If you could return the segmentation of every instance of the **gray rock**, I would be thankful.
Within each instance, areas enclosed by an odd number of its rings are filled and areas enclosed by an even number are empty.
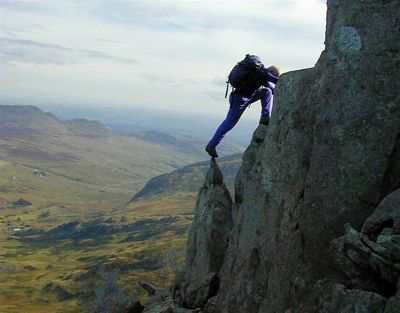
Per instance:
[[[384,313],[396,313],[400,312],[400,295],[389,298],[389,299],[385,307],[385,309]]]
[[[385,235],[389,237],[400,234],[400,188],[399,188],[384,198],[378,206],[374,211],[372,215],[368,217],[368,218],[363,225],[362,229],[362,233],[377,238],[381,235],[383,236]],[[381,236],[382,243],[389,241]],[[386,234],[383,234],[383,232],[386,228]],[[388,232],[388,229],[392,229],[392,231]]]
[[[387,299],[375,293],[371,292],[366,292],[362,290],[348,290],[345,286],[341,285],[336,285],[335,284],[332,297],[329,301],[325,299],[323,306],[320,310],[320,313],[372,313],[384,313]]]
[[[249,177],[247,176],[251,174],[251,169],[256,163],[257,152],[259,151],[261,145],[264,141],[264,140],[268,127],[260,123],[258,127],[253,134],[252,140],[249,146],[244,153],[242,163],[238,173],[237,178],[235,182],[235,202],[240,203],[243,201],[244,183]]]
[[[216,275],[219,271],[223,263],[229,235],[232,224],[232,218],[231,213],[232,201],[229,192],[223,182],[223,176],[215,161],[211,161],[210,168],[208,172],[203,186],[200,190],[198,195],[194,220],[189,232],[185,269],[184,282],[181,288],[183,295],[181,294],[182,303],[187,306],[193,308],[205,305],[209,297],[214,295],[218,288],[218,279]]]
[[[379,291],[381,285],[385,283],[392,284],[396,283],[400,273],[400,258],[396,263],[388,258],[392,255],[390,251],[368,239],[368,237],[355,231],[349,224],[344,236],[332,241],[332,246],[334,251],[336,263],[351,280],[353,285],[356,285],[360,288]]]
[[[392,297],[390,297],[386,305],[384,313],[396,313],[400,312],[400,277],[397,283],[397,293]]]
[[[396,284],[399,280],[400,272],[400,245],[394,238],[399,234],[400,226],[400,189],[398,189],[385,197],[370,216],[366,220],[362,227],[362,232],[359,233],[348,224],[346,227],[346,235],[332,241],[332,247],[337,265],[345,274],[349,278],[351,285],[364,290],[357,290],[357,295],[365,301],[365,297],[380,297],[377,293],[386,295],[391,296],[396,288]],[[399,298],[400,290],[397,290],[397,294],[389,299],[383,298],[385,303],[382,307],[381,312],[399,312],[400,308],[400,303]],[[332,300],[335,304],[340,302],[342,306],[350,306],[355,301],[347,297],[342,297],[340,293],[336,293],[332,295]],[[364,312],[375,312],[368,305],[364,306],[370,310]],[[367,292],[365,290],[375,291],[376,293]],[[356,291],[351,291],[352,295]]]
[[[186,282],[194,281],[198,279],[202,279],[207,273],[218,273],[223,261],[230,229],[232,225],[231,210],[232,202],[231,197],[223,182],[223,176],[215,161],[211,161],[209,170],[206,176],[205,182],[199,193],[197,200],[194,220],[190,229],[189,234],[187,257],[185,267],[185,278]]]
[[[22,198],[20,198],[20,199],[12,203],[12,206],[16,207],[20,207],[31,206],[32,204],[31,202],[26,200]]]
[[[176,305],[172,297],[168,297],[160,301],[154,301],[150,300],[146,305],[146,307],[143,312],[144,313],[191,313],[194,311],[193,310],[182,308]]]
[[[358,233],[348,225],[346,236],[333,241],[333,246],[337,248],[338,263],[342,268],[345,273],[354,272],[364,273],[364,275],[370,277],[372,273],[387,282],[392,284],[396,283],[400,273],[400,244],[398,239],[400,232],[400,189],[397,189],[382,200],[370,217],[368,217],[362,227],[362,232]],[[345,257],[348,261],[344,260]]]
[[[201,308],[205,306],[208,299],[216,295],[218,291],[219,283],[218,277],[215,273],[211,273],[201,278],[203,279],[198,279],[190,283],[184,287],[184,304],[190,308]]]
[[[152,296],[156,294],[158,290],[157,287],[156,287],[149,283],[145,281],[141,280],[139,282],[139,286],[143,289],[148,293],[148,295]]]
[[[139,301],[132,298],[118,285],[119,271],[110,271],[103,267],[102,267],[97,270],[96,274],[103,279],[103,283],[93,290],[94,297],[88,297],[83,299],[82,303],[86,311],[93,313],[141,313],[144,308]]]
[[[217,297],[215,296],[211,298],[207,300],[207,302],[203,309],[203,313],[216,313],[216,311]]]

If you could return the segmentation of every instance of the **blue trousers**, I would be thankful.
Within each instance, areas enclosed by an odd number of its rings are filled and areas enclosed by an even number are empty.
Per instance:
[[[216,147],[220,142],[227,132],[229,131],[236,125],[244,111],[251,103],[261,100],[261,116],[266,118],[270,118],[273,104],[272,103],[273,97],[272,90],[267,87],[261,87],[253,93],[253,95],[249,98],[235,91],[231,93],[229,98],[230,108],[225,119],[218,128],[208,144],[208,146],[212,147]]]

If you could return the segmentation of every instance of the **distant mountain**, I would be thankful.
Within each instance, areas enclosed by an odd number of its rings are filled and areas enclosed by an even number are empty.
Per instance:
[[[157,176],[149,180],[142,190],[135,194],[131,201],[137,201],[156,196],[159,197],[169,196],[174,193],[179,192],[190,192],[197,193],[204,181],[204,177],[209,167],[209,161],[204,162],[200,162],[189,165],[170,173]],[[242,158],[242,154],[235,154],[218,160],[218,164],[224,176],[224,180],[228,188],[233,192],[234,188],[234,179],[241,163]]]
[[[111,128],[124,134],[142,136],[143,134],[155,132],[172,136],[185,143],[192,142],[195,148],[201,147],[200,153],[203,154],[203,148],[223,119],[223,117],[217,117],[210,112],[210,114],[199,114],[138,107],[120,107],[60,106],[39,105],[42,108],[55,113],[57,117],[63,120],[70,120],[76,118],[85,118],[94,119]],[[253,132],[257,125],[257,121],[244,116],[236,126],[227,135],[219,147],[219,151],[224,155],[228,155],[238,153],[242,153],[250,140]],[[146,136],[145,141],[152,136]]]
[[[169,172],[186,165],[201,160],[200,156],[177,148],[173,145],[167,145],[131,136],[124,136],[96,121],[89,121],[85,119],[75,119],[71,121],[62,121],[58,119],[52,113],[45,113],[33,106],[10,106],[0,105],[0,160],[5,162],[0,173],[0,189],[10,191],[5,195],[14,201],[23,196],[33,200],[34,206],[38,197],[41,203],[55,202],[60,203],[88,200],[87,202],[94,201],[112,201],[112,205],[116,204],[119,196],[121,202],[129,199],[125,198],[152,177]],[[33,173],[37,172],[44,173],[39,177]]]
[[[116,134],[107,128],[97,121],[91,121],[84,119],[75,119],[71,121],[62,121],[57,119],[55,115],[51,113],[43,112],[35,106],[16,106],[0,105],[0,139],[13,138],[26,140],[27,138],[31,139],[55,136],[58,135],[75,135],[85,137],[104,137],[114,135]]]

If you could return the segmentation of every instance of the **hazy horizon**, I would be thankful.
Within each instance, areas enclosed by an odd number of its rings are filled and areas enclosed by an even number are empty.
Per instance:
[[[0,64],[1,74],[0,101],[9,104],[20,102],[38,104],[67,105],[73,103],[79,106],[143,107],[192,113],[202,113],[220,116],[225,114],[227,106],[224,96],[226,76],[233,65],[247,53],[260,55],[265,64],[279,64],[284,72],[313,66],[323,49],[326,7],[325,2],[320,0],[286,1],[215,1],[133,1],[119,0],[111,2],[101,1],[53,1],[43,0],[19,1],[0,0]],[[244,115],[253,118],[259,115],[259,107],[255,105]]]

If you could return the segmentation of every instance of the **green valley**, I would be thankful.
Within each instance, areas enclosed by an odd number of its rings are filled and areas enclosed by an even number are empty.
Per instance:
[[[114,290],[106,293],[114,296],[115,306],[123,306],[134,298],[144,302],[148,299],[146,292],[140,288],[138,282],[143,279],[161,287],[169,285],[185,258],[186,232],[191,222],[197,189],[202,179],[207,162],[184,166],[202,160],[199,154],[131,136],[122,135],[97,122],[85,120],[61,121],[51,114],[43,112],[33,106],[0,106],[0,312],[8,313],[33,312],[95,312],[107,300],[102,295],[105,289]],[[174,178],[161,188],[163,192],[145,196],[149,189],[147,181],[152,178],[156,181],[165,176]],[[132,196],[140,191],[140,200],[131,201]],[[181,189],[180,181],[191,188]],[[233,161],[228,158],[227,165]],[[240,160],[239,156],[232,159]]]

